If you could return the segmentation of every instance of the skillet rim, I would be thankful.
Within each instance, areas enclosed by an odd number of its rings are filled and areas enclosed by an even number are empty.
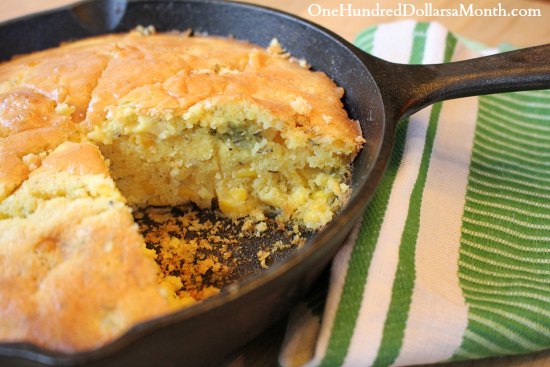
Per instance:
[[[265,6],[239,1],[209,0],[128,0],[127,3],[182,3],[208,3],[217,6],[226,6],[230,9],[237,8],[265,13],[292,23],[297,23],[308,28],[312,28],[318,34],[344,47],[361,64],[372,79],[372,84],[377,88],[371,94],[379,99],[376,103],[380,105],[381,120],[375,121],[381,125],[381,137],[377,145],[376,153],[371,159],[364,177],[354,189],[350,198],[346,204],[327,225],[314,234],[299,250],[295,251],[282,261],[272,265],[266,270],[256,274],[234,286],[230,286],[227,292],[205,300],[193,305],[159,317],[136,324],[115,339],[97,348],[73,353],[61,352],[38,346],[28,342],[0,342],[0,356],[19,358],[49,365],[73,365],[106,358],[129,345],[136,340],[158,329],[184,321],[215,309],[244,296],[294,270],[307,261],[319,257],[319,249],[330,247],[341,248],[342,242],[330,245],[330,240],[345,226],[349,230],[363,212],[372,197],[385,170],[393,142],[392,134],[388,130],[388,110],[376,81],[362,57],[365,53],[340,36],[320,25],[284,11]],[[72,10],[77,6],[94,2],[94,0],[83,0],[71,4],[25,15],[0,22],[0,30],[7,25],[24,22],[42,16],[66,10]],[[354,168],[352,176],[357,174]],[[365,131],[362,125],[363,136]],[[117,33],[116,29],[111,33]]]

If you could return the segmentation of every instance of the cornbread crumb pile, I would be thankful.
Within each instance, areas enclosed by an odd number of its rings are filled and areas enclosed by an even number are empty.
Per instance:
[[[297,228],[313,231],[323,227],[348,200],[351,163],[364,142],[358,123],[349,119],[340,99],[344,92],[323,73],[309,70],[305,62],[292,59],[275,40],[266,50],[242,41],[216,37],[189,37],[189,32],[157,34],[149,27],[136,32],[90,38],[16,58],[0,65],[0,341],[29,342],[56,351],[72,352],[93,349],[106,344],[140,322],[177,310],[220,291],[224,279],[241,279],[240,266],[254,273],[268,266],[292,246],[304,242]],[[200,215],[170,210],[171,218],[161,209],[144,209],[151,206],[175,206],[192,204],[203,210],[218,211],[238,229],[229,232],[224,221],[195,221]],[[142,212],[133,220],[130,206]],[[284,235],[265,241],[274,232]]]
[[[310,232],[301,229],[297,226],[288,226],[269,218],[254,226],[249,219],[229,219],[214,211],[202,210],[190,205],[176,207],[154,207],[142,208],[134,212],[134,217],[144,238],[147,248],[155,251],[155,259],[160,267],[162,281],[173,285],[176,294],[183,299],[201,300],[218,293],[223,286],[244,279],[251,274],[268,267],[266,260],[270,263],[278,260],[271,255],[279,251],[283,252],[303,245]],[[259,248],[257,262],[250,254]],[[265,228],[260,232],[254,227],[258,225]]]

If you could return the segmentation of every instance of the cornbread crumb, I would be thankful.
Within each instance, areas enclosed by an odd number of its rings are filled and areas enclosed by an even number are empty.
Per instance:
[[[74,106],[70,106],[66,103],[59,103],[55,108],[55,112],[61,115],[65,115],[67,116],[73,114],[75,110],[75,108]]]
[[[154,26],[153,25],[149,25],[144,27],[143,25],[138,25],[135,29],[134,27],[134,31],[144,36],[148,36],[152,35],[156,33],[156,30]]]
[[[241,228],[241,231],[244,232],[251,228],[254,222],[254,221],[250,219],[246,219],[243,224]]]
[[[327,125],[331,123],[332,119],[332,117],[324,114],[322,116],[323,119]]]
[[[271,253],[270,251],[263,250],[259,250],[257,254],[259,262],[260,262],[262,268],[267,269],[268,267],[266,263],[267,258],[268,258]]]
[[[271,55],[278,55],[285,54],[285,51],[279,42],[277,38],[273,38],[270,42],[270,43],[266,50]]]
[[[261,232],[260,233],[265,231],[266,229],[267,231],[267,224],[265,222],[261,222],[255,225],[257,226],[255,227],[257,232]]]
[[[290,104],[292,108],[296,113],[307,116],[311,111],[312,107],[305,99],[301,97],[297,97],[297,98],[293,100]]]
[[[299,59],[298,62],[298,63],[302,68],[309,69],[311,67],[309,63],[308,64],[307,60],[303,59]]]

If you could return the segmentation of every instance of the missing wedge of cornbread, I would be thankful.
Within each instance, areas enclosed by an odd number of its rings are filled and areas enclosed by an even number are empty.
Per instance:
[[[344,91],[323,73],[310,70],[305,63],[289,56],[275,40],[266,48],[224,37],[190,36],[188,32],[156,34],[150,30],[102,36],[69,43],[53,49],[20,56],[0,65],[0,266],[0,341],[27,342],[54,350],[72,352],[94,349],[115,339],[136,324],[178,310],[219,292],[227,278],[234,280],[235,269],[248,260],[254,273],[268,267],[290,248],[304,243],[303,233],[313,233],[327,224],[350,197],[351,163],[364,143],[358,123],[349,118],[341,101]],[[220,222],[199,224],[188,214],[159,220],[155,229],[138,218],[139,213],[176,213],[170,207],[194,204],[204,212],[215,213]],[[287,234],[253,246],[257,236],[261,241],[276,230]],[[236,227],[240,233],[218,231],[220,225]]]

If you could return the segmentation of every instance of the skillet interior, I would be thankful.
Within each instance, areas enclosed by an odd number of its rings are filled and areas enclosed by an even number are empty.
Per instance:
[[[180,365],[183,361],[187,365],[203,365],[216,363],[253,338],[288,311],[288,306],[299,298],[330,260],[371,197],[383,171],[385,158],[391,148],[391,138],[384,133],[385,115],[380,93],[366,66],[360,60],[358,50],[334,34],[308,22],[280,12],[245,4],[189,1],[136,1],[126,4],[114,1],[89,2],[0,24],[0,59],[5,60],[14,55],[56,46],[64,41],[77,39],[97,34],[127,31],[139,25],[154,25],[158,31],[182,30],[190,28],[197,32],[233,37],[266,46],[274,36],[293,56],[306,59],[314,69],[323,71],[345,90],[344,104],[350,116],[360,122],[367,143],[355,161],[352,182],[353,195],[349,203],[333,221],[309,240],[307,244],[264,272],[249,278],[221,295],[179,312],[136,326],[119,339],[97,350],[71,355],[48,351],[26,344],[0,344],[0,365],[25,365],[57,364],[64,365]]]

